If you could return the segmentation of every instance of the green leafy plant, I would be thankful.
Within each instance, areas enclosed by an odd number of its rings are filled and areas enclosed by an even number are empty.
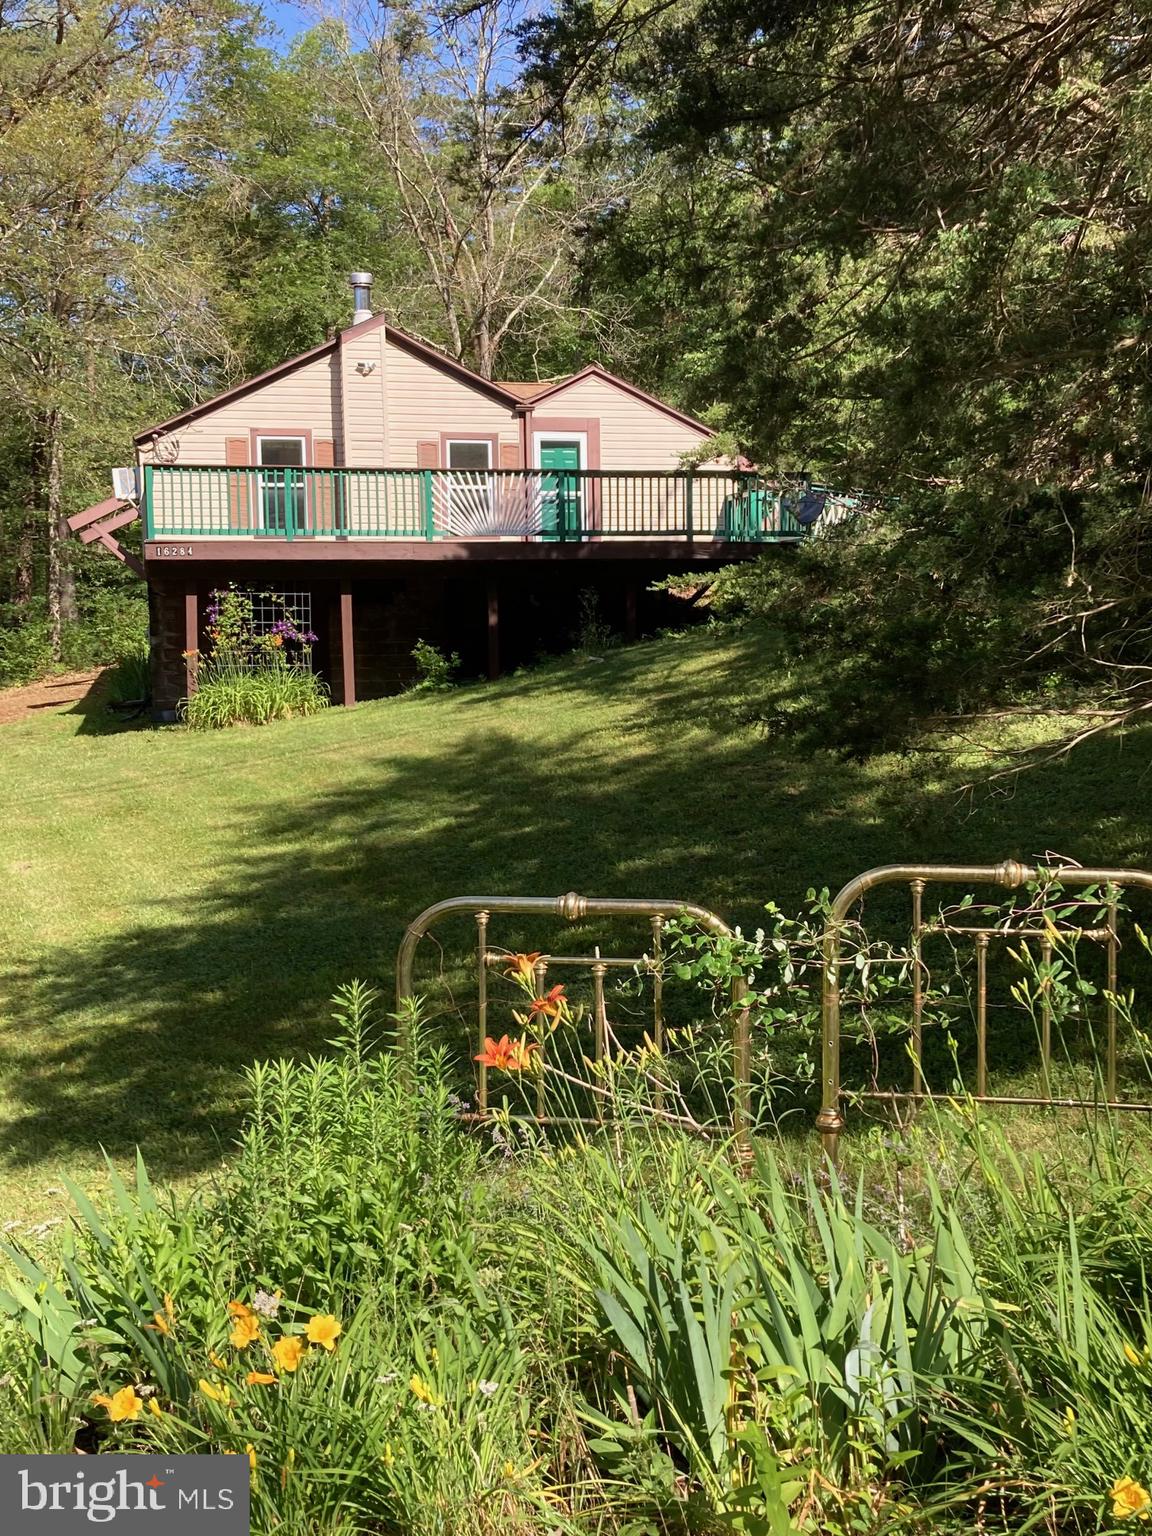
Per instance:
[[[408,691],[413,692],[436,692],[443,691],[453,686],[460,666],[460,657],[458,653],[445,653],[421,639],[417,641],[411,653],[416,668],[417,680]]]
[[[472,1249],[468,1202],[478,1163],[477,1146],[460,1132],[444,1049],[431,1044],[418,1007],[405,1010],[403,1055],[392,1049],[393,1033],[380,1027],[378,994],[362,983],[352,983],[336,994],[335,1017],[338,1028],[330,1056],[255,1064],[247,1073],[250,1104],[237,1159],[237,1179],[221,1210],[255,1283],[308,1298],[329,1295],[334,1288],[384,1284],[390,1287],[455,1286],[458,1266]]]
[[[648,1432],[669,1438],[720,1515],[757,1510],[765,1531],[805,1491],[815,1498],[811,1467],[820,1467],[821,1503],[835,1513],[860,1498],[873,1480],[928,1480],[937,1470],[926,1410],[934,1392],[963,1372],[986,1328],[987,1308],[963,1228],[941,1201],[934,1204],[930,1238],[906,1253],[843,1198],[836,1182],[824,1190],[810,1174],[790,1191],[770,1153],[760,1151],[753,1178],[741,1180],[722,1158],[700,1163],[679,1206],[659,1214],[645,1195],[620,1199],[589,1236],[572,1235],[574,1262],[588,1267],[609,1337],[627,1364],[628,1378],[652,1416]],[[766,1474],[782,1504],[755,1490]],[[626,1406],[625,1382],[616,1381],[616,1409]]]
[[[585,654],[599,655],[620,645],[620,637],[603,616],[598,592],[593,587],[584,587],[578,595],[577,624],[573,642],[575,651]]]

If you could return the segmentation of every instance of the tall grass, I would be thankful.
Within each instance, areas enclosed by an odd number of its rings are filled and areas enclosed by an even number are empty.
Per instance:
[[[247,1072],[250,1106],[238,1153],[215,1186],[167,1201],[139,1166],[134,1188],[112,1179],[106,1211],[76,1188],[77,1227],[56,1261],[8,1242],[0,1304],[0,1447],[6,1450],[225,1450],[253,1458],[253,1531],[288,1536],[552,1536],[743,1532],[747,1536],[877,1536],[899,1532],[1044,1529],[1060,1536],[1112,1527],[1116,1487],[1136,1501],[1152,1480],[1152,1320],[1144,1262],[1152,1243],[1152,1183],[1146,1163],[1126,1155],[1108,1120],[1076,1164],[1029,1163],[964,1100],[919,1128],[935,1162],[892,1222],[877,1187],[890,1170],[881,1159],[844,1188],[827,1169],[789,1166],[777,1144],[763,1140],[751,1165],[738,1167],[728,1146],[685,1134],[682,1113],[638,1116],[639,1097],[653,1088],[651,1057],[599,1078],[611,1123],[574,1130],[506,1118],[472,1135],[447,1084],[449,1060],[410,1004],[398,1041],[370,989],[355,983],[338,996],[329,1055],[261,1064]],[[671,1083],[660,1083],[662,1106],[682,1106]],[[539,1069],[509,1068],[527,1089]]]
[[[253,664],[227,655],[200,662],[196,691],[183,701],[180,714],[186,725],[194,730],[216,729],[243,723],[257,725],[311,715],[328,706],[330,701],[327,686],[307,667],[276,656]]]

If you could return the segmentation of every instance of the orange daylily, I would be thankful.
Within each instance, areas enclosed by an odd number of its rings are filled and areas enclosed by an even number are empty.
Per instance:
[[[306,1336],[309,1343],[322,1347],[329,1352],[333,1351],[336,1339],[342,1331],[342,1327],[335,1317],[330,1315],[320,1315],[310,1318],[306,1328]]]
[[[96,1405],[105,1408],[111,1421],[116,1422],[136,1419],[144,1405],[143,1399],[138,1396],[132,1386],[127,1386],[110,1395],[99,1393],[93,1394],[91,1400]]]
[[[530,1017],[541,1015],[550,1019],[557,1019],[567,1005],[564,986],[558,983],[543,997],[534,998],[530,1004],[529,1013]]]
[[[474,1059],[485,1067],[511,1072],[526,1070],[530,1064],[531,1053],[540,1049],[535,1043],[526,1043],[522,1040],[511,1040],[506,1033],[498,1041],[486,1036],[484,1051],[476,1055]]]
[[[289,1373],[296,1371],[304,1352],[304,1341],[299,1335],[284,1335],[274,1344],[271,1352],[278,1370]]]
[[[519,978],[531,981],[533,977],[536,963],[540,958],[540,951],[529,953],[516,953],[508,956],[508,967],[505,973],[508,977]]]
[[[249,1371],[246,1377],[246,1384],[250,1386],[255,1385],[262,1385],[275,1384],[277,1379],[275,1375],[270,1373],[257,1371]]]

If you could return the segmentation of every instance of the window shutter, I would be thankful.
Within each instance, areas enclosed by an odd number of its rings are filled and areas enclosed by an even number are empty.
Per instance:
[[[317,474],[308,477],[311,482],[312,508],[314,523],[318,531],[331,531],[335,525],[338,488],[335,476]],[[318,470],[332,469],[335,465],[335,441],[330,439],[315,438],[313,442],[313,467]]]
[[[512,470],[520,468],[520,447],[517,443],[501,442],[499,446],[499,468],[503,470]]]
[[[249,527],[248,513],[250,502],[250,477],[244,473],[228,474],[228,506],[229,526],[235,529]],[[225,462],[230,467],[248,466],[250,453],[250,442],[248,437],[230,437],[225,440]]]
[[[438,468],[440,455],[439,442],[435,440],[423,440],[417,442],[417,469],[430,470]]]

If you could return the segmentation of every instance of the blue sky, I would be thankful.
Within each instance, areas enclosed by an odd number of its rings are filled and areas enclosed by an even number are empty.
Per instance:
[[[281,34],[278,40],[280,46],[287,46],[295,36],[315,25],[318,18],[314,9],[293,4],[288,0],[264,0],[262,7],[265,14]]]

